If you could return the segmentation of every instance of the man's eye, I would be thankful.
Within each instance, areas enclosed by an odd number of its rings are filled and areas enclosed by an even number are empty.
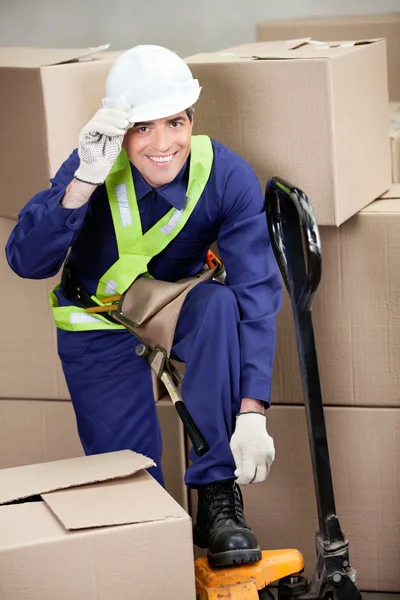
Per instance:
[[[171,125],[173,128],[176,128],[180,126],[182,124],[178,121],[174,122],[172,122]]]
[[[144,133],[145,133],[149,130],[148,129],[147,127],[140,127],[139,130],[139,132]]]

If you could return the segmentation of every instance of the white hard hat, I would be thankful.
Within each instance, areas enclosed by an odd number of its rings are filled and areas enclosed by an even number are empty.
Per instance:
[[[194,79],[188,65],[175,53],[165,48],[154,45],[139,45],[122,54],[114,63],[111,68],[106,81],[105,90],[106,97],[103,101],[103,106],[131,105],[131,123],[145,122],[167,117],[181,112],[192,106],[198,100],[201,89],[198,80]]]

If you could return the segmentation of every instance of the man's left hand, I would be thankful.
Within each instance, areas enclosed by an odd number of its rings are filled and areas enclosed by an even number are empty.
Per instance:
[[[266,418],[264,413],[258,412],[241,412],[237,417],[235,430],[230,442],[231,449],[236,465],[235,477],[236,475],[238,485],[247,485],[251,483],[258,483],[264,481],[268,475],[272,463],[275,457],[275,451],[273,439],[268,433],[266,427]]]

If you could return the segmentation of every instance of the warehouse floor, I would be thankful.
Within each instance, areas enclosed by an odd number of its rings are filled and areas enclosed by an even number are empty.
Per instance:
[[[363,596],[363,600],[396,600],[400,599],[400,595],[398,594],[382,594],[368,593],[364,593]]]
[[[383,594],[377,593],[371,593],[363,592],[362,595],[362,599],[365,600],[400,600],[400,594],[382,593]],[[273,594],[276,590],[272,590]]]

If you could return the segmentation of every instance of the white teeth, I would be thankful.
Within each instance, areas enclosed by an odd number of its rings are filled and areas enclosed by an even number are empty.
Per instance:
[[[163,157],[155,156],[149,156],[150,159],[155,162],[162,163],[170,162],[173,158],[174,156],[172,153],[171,155]]]

